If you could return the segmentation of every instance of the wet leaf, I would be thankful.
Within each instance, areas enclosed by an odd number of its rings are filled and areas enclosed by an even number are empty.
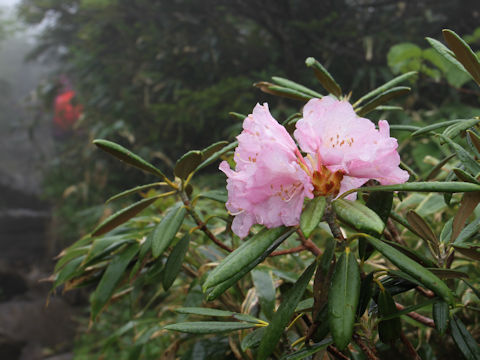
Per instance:
[[[248,329],[256,327],[256,325],[251,323],[233,322],[223,322],[206,321],[202,322],[186,322],[168,325],[164,327],[164,329],[174,331],[192,334],[211,334],[222,333],[239,330]]]

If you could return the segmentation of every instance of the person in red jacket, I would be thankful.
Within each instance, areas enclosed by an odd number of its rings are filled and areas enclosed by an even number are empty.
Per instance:
[[[54,137],[58,139],[64,139],[72,135],[73,131],[73,126],[80,116],[82,112],[82,106],[79,104],[75,104],[75,92],[68,86],[64,86],[63,90],[55,97],[54,104]]]

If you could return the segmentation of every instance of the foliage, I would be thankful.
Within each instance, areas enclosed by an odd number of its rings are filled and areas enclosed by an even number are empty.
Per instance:
[[[425,360],[459,352],[467,359],[479,359],[478,334],[478,305],[480,293],[475,285],[479,278],[478,245],[480,181],[478,117],[424,127],[406,126],[395,128],[409,133],[409,137],[422,136],[443,149],[445,159],[434,162],[423,175],[412,172],[411,181],[405,184],[381,186],[373,185],[352,190],[362,195],[357,202],[328,198],[307,203],[299,226],[268,229],[256,225],[252,235],[242,242],[231,231],[232,216],[225,212],[226,193],[223,187],[196,186],[197,172],[221,158],[230,160],[236,143],[220,143],[202,150],[190,151],[177,160],[173,179],[147,161],[118,144],[103,140],[94,141],[98,147],[128,164],[156,175],[157,182],[126,191],[111,201],[138,193],[141,199],[106,218],[90,233],[63,251],[55,269],[54,288],[63,285],[65,290],[85,286],[95,287],[91,297],[91,321],[113,316],[124,324],[112,324],[116,329],[111,335],[98,337],[98,352],[133,358],[155,358],[161,351],[166,359],[267,358],[295,359],[310,358],[322,353],[338,358],[381,358],[398,350],[404,357],[417,358],[416,347]],[[404,94],[396,85],[409,78],[402,76],[354,101],[356,112],[378,111],[392,97]],[[459,61],[475,81],[480,62],[464,41],[447,29],[443,34],[451,51],[444,61]],[[262,90],[307,99],[315,91],[292,82],[277,79],[277,84],[263,83]],[[321,66],[314,67],[323,88],[337,90],[332,76]],[[127,354],[118,351],[126,343]]]

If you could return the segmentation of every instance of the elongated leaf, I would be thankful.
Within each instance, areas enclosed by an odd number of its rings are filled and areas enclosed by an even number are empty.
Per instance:
[[[384,104],[392,99],[397,97],[402,96],[410,92],[411,88],[407,87],[394,87],[384,92],[363,106],[356,109],[358,116],[364,116],[379,106]]]
[[[418,130],[421,129],[420,127],[411,125],[401,125],[393,124],[391,125],[390,126],[390,130],[408,131],[412,131],[413,132]]]
[[[437,268],[429,268],[430,271],[437,276],[442,279],[459,278],[469,278],[469,276],[467,273],[460,271],[451,269]]]
[[[480,246],[476,245],[470,245],[462,244],[456,245],[458,244],[453,244],[454,249],[463,255],[474,260],[480,260]]]
[[[262,310],[267,318],[270,319],[272,318],[274,312],[276,295],[273,280],[269,272],[260,270],[252,270],[251,273],[252,278],[255,288]]]
[[[430,268],[436,267],[436,263],[432,260],[420,252],[414,249],[407,247],[395,242],[391,241],[383,240],[385,243],[393,247],[407,256],[418,263],[426,267],[432,267]]]
[[[468,73],[465,68],[455,57],[454,53],[450,50],[447,47],[437,40],[429,37],[426,37],[426,39],[435,50],[444,58],[452,64],[459,70],[468,75]]]
[[[299,360],[304,359],[310,356],[315,354],[320,351],[326,348],[333,343],[332,339],[328,338],[320,342],[306,347],[293,353],[284,356],[279,360]]]
[[[398,84],[409,79],[410,78],[416,75],[417,75],[417,71],[411,71],[396,77],[383,85],[370,92],[363,96],[355,102],[355,105],[359,104],[378,95],[383,93]]]
[[[167,211],[168,212],[154,230],[152,241],[152,254],[154,258],[155,258],[162,254],[169,245],[170,245],[181,226],[186,214],[186,210],[182,203],[179,202]]]
[[[411,134],[412,137],[422,135],[431,132],[431,131],[457,124],[466,121],[463,119],[454,119],[456,120],[451,120],[440,122],[435,123],[427,126],[425,126],[415,131]]]
[[[170,288],[180,271],[185,255],[187,252],[189,244],[189,233],[187,232],[184,236],[175,246],[169,256],[167,262],[165,266],[164,275],[162,281],[163,286],[164,290],[168,290]]]
[[[227,141],[220,141],[212,144],[201,151],[202,157],[202,161],[203,161],[207,159],[214,154],[220,151],[226,146],[229,144]],[[245,116],[243,116],[244,120]]]
[[[313,68],[315,75],[321,84],[328,92],[332,94],[338,98],[342,95],[342,90],[341,88],[328,71],[324,68],[322,64],[312,57],[308,57],[305,62],[307,66]]]
[[[323,95],[302,85],[290,80],[283,78],[274,76],[272,79],[273,81],[281,86],[292,89],[316,98],[321,98],[324,96]]]
[[[266,327],[261,327],[253,331],[248,334],[242,339],[241,346],[242,351],[258,346],[261,340],[262,339],[266,329]]]
[[[157,200],[162,195],[158,195],[153,197],[147,198],[137,202],[129,206],[110,216],[106,219],[93,230],[91,236],[97,236],[102,235],[108,232],[129,220],[135,216],[140,212]]]
[[[314,261],[303,273],[294,285],[286,292],[280,305],[267,328],[259,346],[257,358],[259,360],[266,360],[275,348],[285,328],[288,324],[294,311],[303,295],[306,288],[316,268],[316,262]]]
[[[196,150],[192,150],[183,155],[177,162],[174,169],[174,174],[181,179],[186,179],[191,173],[195,171],[198,165],[203,161],[203,157],[201,152]]]
[[[237,146],[238,146],[238,141],[235,141],[215,152],[203,161],[201,164],[197,166],[196,171],[198,171],[209,165],[215,161],[223,155]]]
[[[369,304],[373,294],[373,272],[372,271],[361,280],[359,299],[356,316],[361,317],[367,308],[368,304]]]
[[[449,315],[449,308],[447,303],[443,301],[438,301],[433,304],[433,306],[432,313],[435,324],[436,329],[440,332],[439,333],[443,335],[447,329],[448,325]]]
[[[356,191],[402,191],[425,192],[443,192],[448,193],[469,192],[480,191],[480,185],[465,182],[448,181],[444,182],[414,182],[401,184],[373,186],[353,189],[346,192],[339,197],[342,198]]]
[[[444,29],[442,32],[443,36],[449,47],[455,54],[456,58],[465,68],[470,74],[476,82],[476,83],[480,85],[480,62],[478,58],[467,43],[462,39],[454,32],[448,29]]]
[[[67,263],[60,271],[55,274],[55,280],[52,286],[53,289],[68,281],[73,278],[81,272],[80,268],[82,263],[86,256],[82,255],[73,259]]]
[[[474,126],[480,122],[480,119],[467,119],[462,121],[455,124],[451,125],[446,129],[444,130],[443,135],[452,139],[462,132]]]
[[[354,324],[360,293],[360,274],[358,265],[355,257],[348,247],[347,247],[340,257],[335,267],[330,290],[328,296],[328,318],[330,330],[335,344],[342,351],[349,343],[352,337]]]
[[[381,234],[385,226],[384,222],[380,218],[374,211],[359,202],[341,199],[338,199],[332,202],[332,204],[334,210],[339,219],[340,219],[349,225],[361,231],[376,234]]]
[[[289,231],[284,227],[280,227],[268,230],[263,230],[256,234],[234,251],[227,256],[208,276],[203,285],[203,290],[205,290],[224,281],[237,274],[241,270],[263,254],[274,241]]]
[[[411,226],[415,229],[416,233],[423,239],[427,241],[429,248],[434,256],[438,257],[440,256],[439,241],[437,237],[434,233],[429,224],[418,214],[413,210],[408,211],[406,216],[407,220]]]
[[[158,176],[165,178],[165,175],[161,171],[151,164],[122,146],[113,142],[101,139],[97,139],[93,141],[95,145],[104,151],[109,153],[114,156],[128,164],[146,171]]]
[[[214,300],[249,272],[259,264],[272,252],[287,238],[296,230],[291,229],[276,239],[260,256],[233,275],[213,288],[207,295],[207,300],[210,301]],[[281,276],[282,272],[277,270],[275,273],[279,276]]]
[[[195,307],[181,307],[174,310],[177,311],[175,312],[182,314],[190,314],[203,316],[218,317],[233,317],[234,313],[234,312],[216,309],[211,308]]]
[[[472,131],[468,130],[467,133],[468,138],[470,139],[477,152],[480,153],[480,138],[477,134]]]
[[[381,320],[378,325],[378,329],[380,340],[385,343],[393,341],[400,337],[401,329],[401,325],[400,318],[395,316],[387,320]],[[392,295],[386,290],[384,290],[379,293],[377,301],[379,313],[379,316],[383,317],[395,315],[397,311]]]
[[[436,165],[435,165],[425,177],[425,181],[428,181],[436,177],[439,172],[441,171],[445,164],[447,164],[449,160],[450,160],[457,155],[455,154],[451,154],[443,159]]]
[[[228,198],[228,194],[226,190],[227,189],[216,189],[218,190],[213,190],[198,194],[195,198],[194,200],[195,202],[197,198],[205,198],[217,201],[225,204],[227,202]]]
[[[478,344],[464,325],[459,318],[453,315],[450,321],[451,334],[457,346],[465,358],[469,360],[480,360],[480,348]]]
[[[110,299],[114,291],[124,274],[127,267],[135,255],[138,253],[139,247],[138,243],[131,245],[119,254],[114,257],[105,271],[97,287],[91,298],[91,316],[94,320]]]
[[[465,194],[462,199],[460,207],[457,212],[454,218],[452,225],[452,234],[451,241],[454,241],[461,232],[467,219],[469,218],[477,206],[480,202],[480,192],[475,192],[471,194]]]
[[[475,177],[477,177],[480,172],[480,164],[476,161],[474,157],[461,146],[450,139],[442,135],[438,135],[447,142],[452,149],[457,155],[458,159],[460,160],[467,171]]]
[[[293,89],[281,86],[276,85],[271,83],[261,81],[263,82],[258,82],[253,85],[258,88],[262,91],[269,94],[277,96],[289,98],[297,100],[307,101],[315,97]]]
[[[464,227],[458,236],[455,240],[455,244],[457,245],[461,245],[465,243],[467,241],[479,231],[480,231],[480,218],[476,218],[476,219],[471,222],[471,223]]]
[[[463,170],[459,168],[452,168],[453,171],[457,177],[459,179],[465,182],[468,182],[480,185],[480,182],[474,177],[468,173]]]
[[[256,325],[251,323],[233,322],[222,322],[207,321],[203,322],[186,322],[168,325],[163,328],[169,330],[186,333],[195,334],[211,334],[222,333],[239,330],[248,329],[256,327]]]
[[[421,282],[426,287],[433,291],[448,303],[453,305],[454,301],[452,293],[445,283],[430,271],[389,245],[382,241],[371,236],[367,235],[368,240],[376,249],[401,270]]]
[[[238,120],[242,121],[248,116],[246,115],[235,112],[229,112],[229,115],[233,117]]]
[[[155,183],[154,183],[138,186],[124,191],[113,196],[108,199],[107,199],[105,203],[108,204],[108,203],[118,199],[138,192],[144,190],[150,189],[156,187],[164,185],[166,185],[166,183],[162,182],[157,182]]]
[[[417,304],[412,305],[407,307],[405,307],[401,310],[398,310],[394,312],[387,316],[383,316],[378,320],[389,320],[395,318],[400,317],[409,313],[428,306],[434,304],[437,300],[438,302],[438,298],[433,298],[435,299],[429,299]],[[389,290],[390,294],[392,294],[391,290],[390,292]]]
[[[322,219],[323,215],[326,205],[326,197],[316,197],[308,202],[303,211],[300,218],[300,228],[307,239],[318,225]]]

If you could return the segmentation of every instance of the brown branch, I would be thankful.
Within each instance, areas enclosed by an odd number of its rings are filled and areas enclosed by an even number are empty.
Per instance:
[[[435,328],[435,325],[433,319],[424,316],[412,311],[412,312],[407,313],[406,315],[415,320],[425,325],[430,327]],[[395,304],[398,311],[399,309],[400,311],[405,309],[405,306],[402,305],[396,302]]]
[[[416,360],[421,360],[421,358],[420,357],[411,343],[405,335],[403,331],[402,331],[400,335],[401,335],[401,339],[403,343],[407,349],[409,353],[410,357],[408,358]]]
[[[356,334],[354,334],[353,337],[354,340],[357,344],[362,350],[365,354],[369,360],[379,360],[374,351],[374,349],[372,349],[369,347],[362,341],[360,336]]]
[[[304,235],[300,229],[297,230],[297,234],[298,234],[303,246],[312,253],[316,256],[322,255],[321,254],[322,252],[321,251],[310,239],[306,239]]]
[[[180,192],[182,200],[187,210],[197,224],[199,229],[203,231],[213,242],[223,249],[229,252],[231,252],[234,250],[225,244],[220,240],[207,228],[206,224],[202,221],[198,215],[194,210],[189,200],[185,194]]]
[[[295,253],[300,252],[306,250],[306,247],[303,245],[299,245],[299,246],[292,248],[284,250],[275,251],[270,254],[269,256],[272,257],[278,256]]]
[[[401,237],[400,233],[396,227],[395,223],[389,218],[388,218],[386,226],[392,238],[392,241],[394,241],[402,245],[406,246],[406,244],[404,240]]]
[[[420,286],[416,286],[418,287],[415,287],[415,290],[422,294],[424,296],[428,298],[434,298],[436,296],[434,292],[430,290],[424,288]]]
[[[327,351],[332,354],[335,358],[342,360],[350,360],[350,358],[346,356],[342,353],[335,347],[331,345],[327,347]]]
[[[336,222],[336,217],[334,212],[332,209],[331,205],[329,205],[325,212],[324,217],[324,219],[327,223],[331,231],[334,238],[344,243],[345,239],[340,229],[340,228]]]

